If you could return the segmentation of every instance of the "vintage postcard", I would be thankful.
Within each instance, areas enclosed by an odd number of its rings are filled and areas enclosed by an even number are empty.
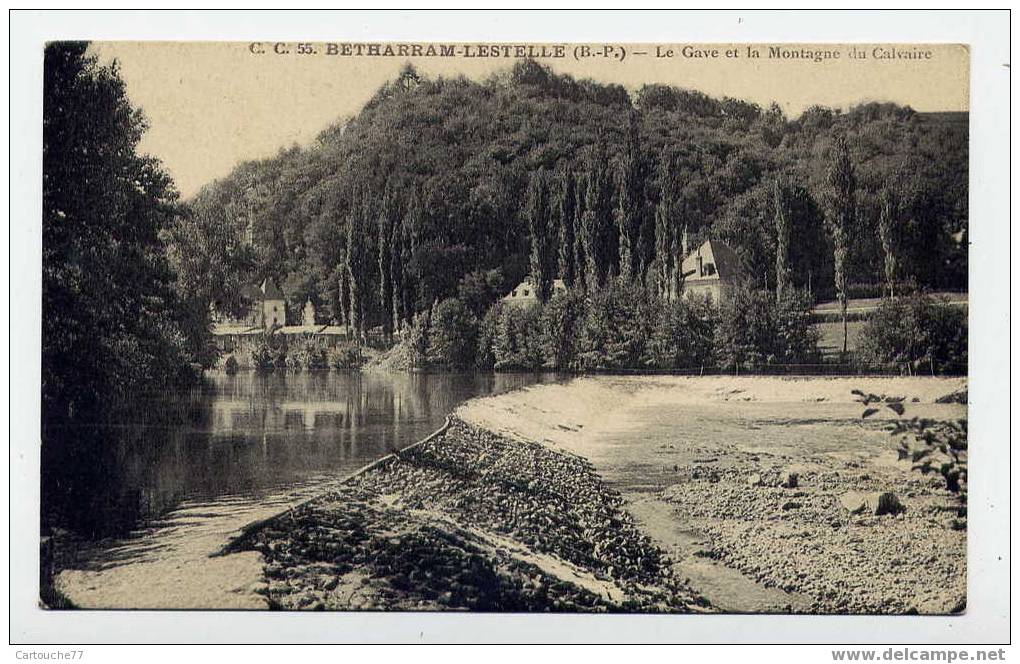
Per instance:
[[[48,607],[434,611],[957,613],[966,608],[967,468],[968,47],[951,44],[51,43],[46,47],[44,120],[42,600]]]
[[[240,609],[252,611],[896,615],[964,616],[968,609],[968,391],[972,46],[962,43],[638,43],[467,41],[278,41],[270,38],[239,41],[47,41],[42,56],[41,429],[38,605],[47,614],[116,609]]]

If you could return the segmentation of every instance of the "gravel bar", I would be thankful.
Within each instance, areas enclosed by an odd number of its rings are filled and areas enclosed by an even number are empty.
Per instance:
[[[963,508],[939,478],[918,473],[897,481],[896,487],[909,507],[899,514],[875,515],[876,498],[894,481],[872,470],[867,473],[851,460],[838,470],[800,472],[791,487],[788,473],[755,458],[756,473],[747,473],[748,462],[728,469],[699,468],[694,465],[678,468],[681,480],[661,493],[683,519],[706,534],[709,544],[697,554],[739,570],[765,586],[812,597],[804,612],[830,614],[953,614],[966,608],[966,531],[960,518]]]
[[[667,557],[641,532],[621,506],[621,496],[605,485],[588,460],[536,444],[507,438],[453,418],[447,431],[362,473],[325,496],[260,525],[249,533],[242,546],[264,555],[264,585],[259,588],[271,608],[319,610],[458,610],[528,612],[700,612],[712,609],[675,574]]]

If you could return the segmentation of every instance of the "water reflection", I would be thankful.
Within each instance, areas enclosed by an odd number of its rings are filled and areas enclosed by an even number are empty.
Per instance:
[[[71,529],[86,537],[121,536],[186,501],[205,501],[234,497],[252,500],[319,476],[349,472],[382,455],[416,441],[438,427],[449,412],[466,399],[556,379],[552,374],[411,374],[269,373],[246,372],[235,375],[209,374],[201,386],[180,394],[139,397],[99,425],[84,427],[47,426],[43,449],[43,523]]]

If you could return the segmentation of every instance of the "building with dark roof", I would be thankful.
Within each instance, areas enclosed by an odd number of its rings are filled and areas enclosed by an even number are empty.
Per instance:
[[[261,295],[260,300],[255,303],[261,310],[261,317],[260,326],[267,330],[286,326],[286,308],[284,296],[275,283],[269,279],[265,279],[259,289]]]
[[[536,286],[533,281],[532,277],[528,274],[522,282],[502,299],[508,305],[528,308],[537,306],[540,304],[537,293]],[[554,279],[551,285],[550,297],[566,291],[566,286],[562,279]]]
[[[242,288],[242,297],[251,304],[247,314],[240,318],[235,318],[220,312],[218,305],[214,305],[213,321],[219,329],[259,331],[266,331],[286,326],[286,309],[285,298],[282,292],[272,280],[266,278],[259,287],[249,285]]]
[[[696,296],[707,297],[710,301],[718,304],[725,301],[731,288],[735,285],[741,274],[740,259],[734,250],[721,241],[709,239],[685,257],[682,263],[683,281],[683,291],[685,296]]]

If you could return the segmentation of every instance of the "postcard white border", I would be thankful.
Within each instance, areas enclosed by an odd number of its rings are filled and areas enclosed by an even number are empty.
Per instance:
[[[1010,446],[1009,379],[1004,359],[1010,344],[1009,123],[1009,14],[986,12],[755,12],[730,10],[693,12],[357,12],[353,13],[222,11],[169,13],[16,11],[11,15],[10,160],[10,346],[11,350],[10,449],[10,619],[12,643],[135,643],[540,642],[802,643],[1002,643],[1009,640],[1010,466],[1004,462]],[[268,38],[294,41],[379,40],[659,42],[945,42],[971,45],[970,224],[970,431],[974,452],[970,460],[969,605],[965,615],[952,617],[527,615],[497,614],[306,614],[258,612],[42,611],[36,605],[38,569],[41,150],[41,83],[43,43],[55,39],[149,40],[247,40]]]

